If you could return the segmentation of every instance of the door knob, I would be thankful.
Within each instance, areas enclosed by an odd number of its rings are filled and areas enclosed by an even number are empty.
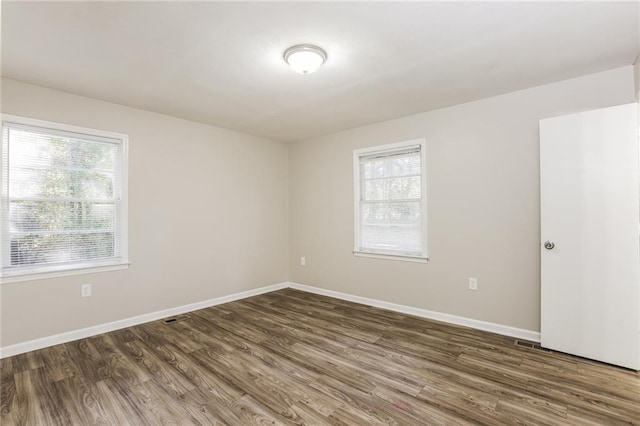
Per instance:
[[[555,244],[554,243],[550,241],[546,241],[544,244],[544,247],[548,250],[552,250],[555,246]]]

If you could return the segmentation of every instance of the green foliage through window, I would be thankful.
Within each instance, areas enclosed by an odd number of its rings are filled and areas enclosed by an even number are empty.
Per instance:
[[[69,263],[90,260],[114,258],[117,254],[117,234],[119,202],[119,162],[122,146],[117,142],[70,136],[61,136],[56,132],[47,133],[38,129],[9,127],[3,128],[4,210],[5,219],[3,240],[4,248],[9,250],[8,263],[6,257],[4,268],[31,265]]]

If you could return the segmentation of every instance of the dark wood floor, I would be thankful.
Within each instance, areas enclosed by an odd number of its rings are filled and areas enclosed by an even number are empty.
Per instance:
[[[5,359],[1,363],[2,375],[0,417],[1,425],[62,425],[223,424],[236,425],[255,424],[365,425],[374,424],[426,425],[439,424],[640,424],[640,377],[638,373],[566,355],[516,346],[511,338],[449,325],[294,290],[287,289],[179,316],[175,323],[154,322]]]

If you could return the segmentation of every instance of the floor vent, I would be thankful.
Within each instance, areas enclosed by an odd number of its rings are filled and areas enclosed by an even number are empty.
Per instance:
[[[541,350],[543,351],[550,352],[550,350],[543,348],[539,343],[523,340],[516,339],[515,341],[515,345],[517,346],[524,347],[532,349]]]
[[[173,324],[173,323],[189,319],[191,315],[187,314],[181,314],[176,316],[167,318],[163,320],[162,319],[163,323],[168,324]]]

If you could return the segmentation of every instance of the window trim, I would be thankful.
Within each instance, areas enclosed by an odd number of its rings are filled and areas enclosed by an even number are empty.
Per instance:
[[[6,259],[0,259],[0,284],[98,272],[128,268],[129,263],[128,240],[128,136],[124,134],[83,127],[8,114],[0,113],[1,125],[3,133],[6,125],[34,127],[53,132],[70,132],[96,139],[102,138],[115,139],[120,141],[122,156],[119,163],[120,171],[120,214],[118,218],[120,230],[118,245],[119,254],[118,258],[82,261],[70,264],[56,265],[27,266],[9,271],[2,271]],[[7,202],[4,190],[4,163],[0,159],[0,187],[2,199],[0,203],[0,244],[3,237],[8,231],[4,219]],[[4,148],[4,139],[0,145]]]
[[[426,145],[426,139],[422,138],[400,142],[357,149],[353,150],[353,185],[354,213],[354,244],[353,255],[359,257],[365,257],[382,259],[424,263],[428,262],[427,247],[427,190]],[[421,201],[420,199],[421,219],[420,223],[422,242],[422,251],[421,255],[412,255],[399,253],[369,250],[362,250],[360,246],[360,196],[361,192],[360,161],[361,157],[367,155],[383,154],[416,146],[420,146],[421,168]]]

